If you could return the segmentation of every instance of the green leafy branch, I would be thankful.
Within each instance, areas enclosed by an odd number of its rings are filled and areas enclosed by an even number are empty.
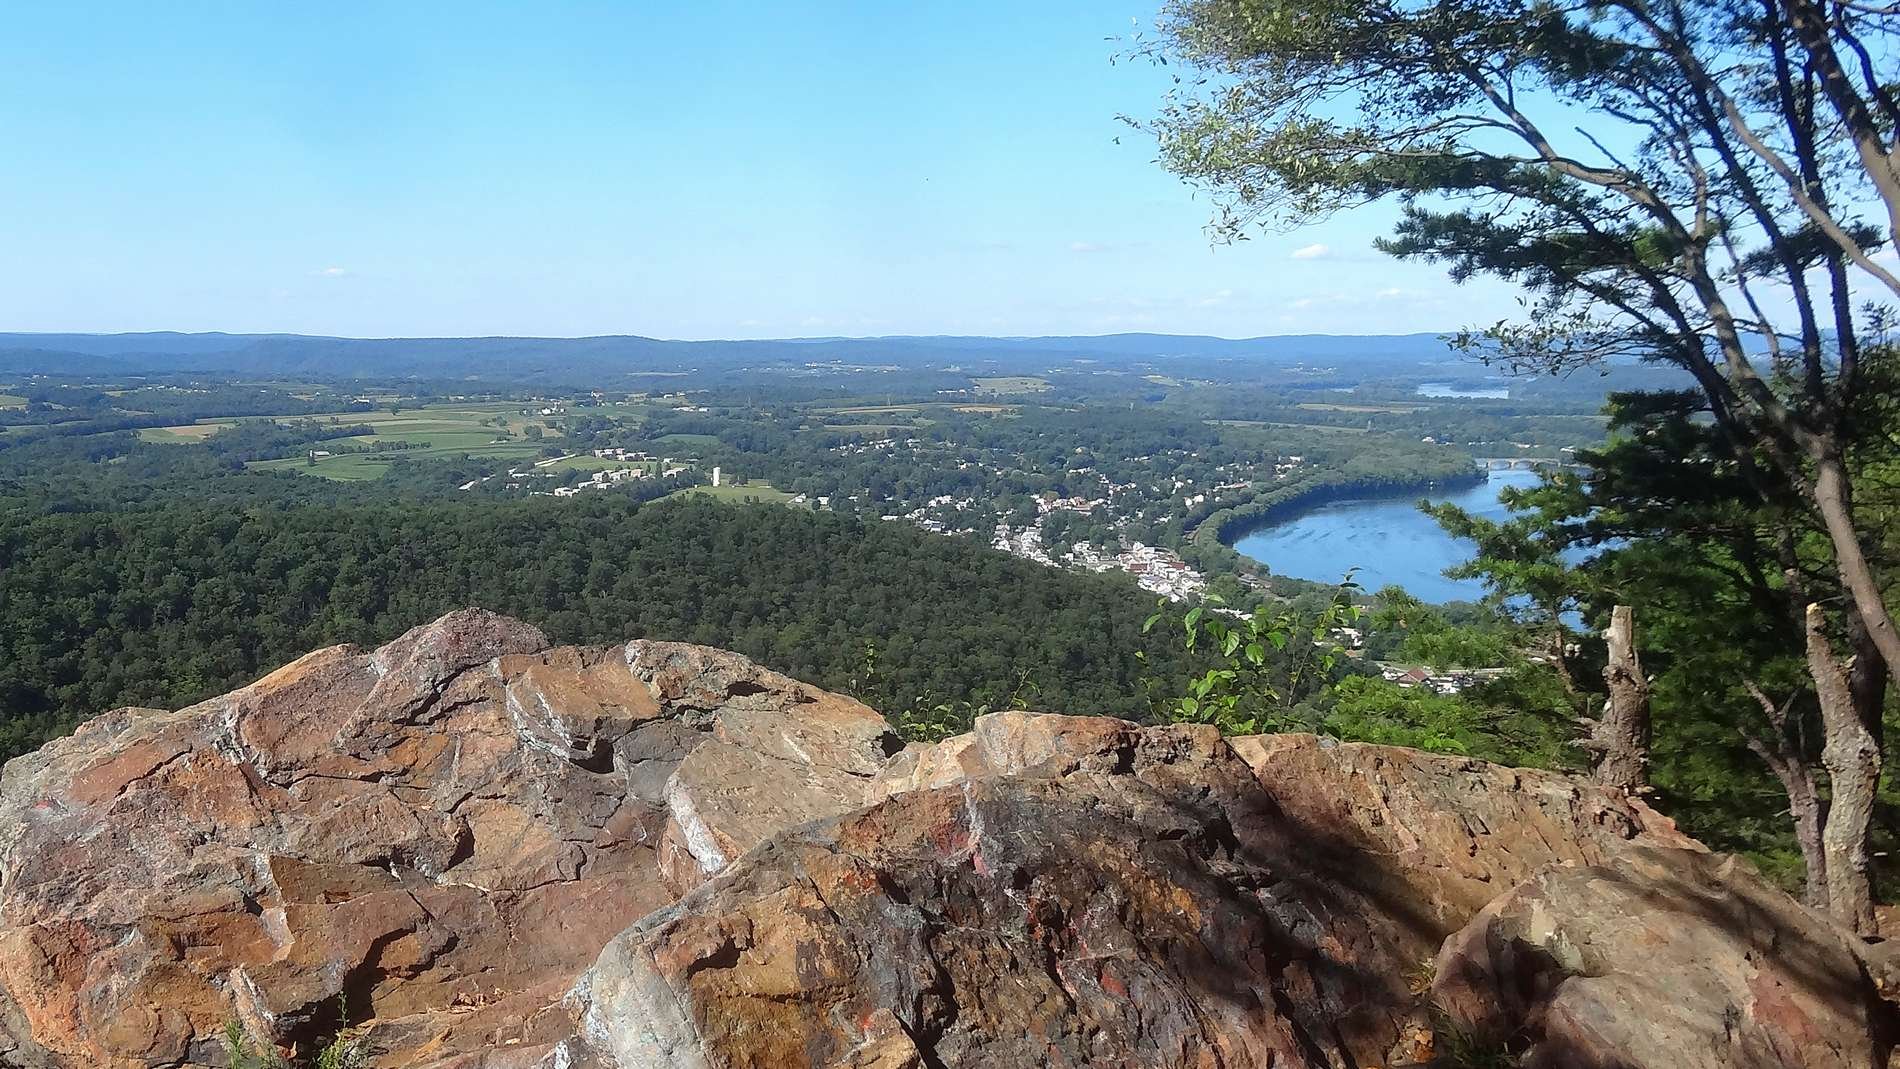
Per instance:
[[[1225,600],[1210,594],[1181,618],[1185,649],[1211,652],[1217,663],[1188,682],[1187,693],[1174,699],[1164,710],[1173,721],[1213,724],[1229,736],[1287,729],[1292,707],[1336,667],[1338,652],[1333,632],[1358,622],[1363,610],[1353,599],[1360,588],[1349,571],[1322,610],[1308,614],[1262,604],[1249,615],[1225,611]],[[1167,601],[1162,600],[1143,626],[1143,634],[1151,632],[1166,616]]]

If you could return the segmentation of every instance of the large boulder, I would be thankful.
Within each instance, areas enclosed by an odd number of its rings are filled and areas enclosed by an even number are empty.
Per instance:
[[[1614,1069],[1673,1066],[1682,1069],[1853,1069],[1884,1064],[1890,1019],[1848,933],[1826,925],[1734,858],[1677,849],[1642,847],[1620,852],[1604,865],[1547,867],[1490,904],[1444,944],[1436,959],[1433,998],[1465,1050],[1517,1051],[1526,1069]]]
[[[1305,733],[1233,738],[1231,744],[1275,801],[1292,834],[1304,842],[1307,859],[1397,910],[1415,912],[1434,945],[1504,891],[1552,864],[1596,864],[1618,855],[1632,842],[1694,850],[1703,847],[1677,830],[1673,822],[1627,794],[1561,774],[1389,746],[1339,742]]]
[[[554,650],[535,628],[487,613],[464,610],[417,629],[373,653],[340,646],[315,652],[234,693],[180,711],[118,710],[7,766],[0,780],[0,1064],[52,1069],[223,1064],[218,1036],[229,1020],[276,1042],[310,1044],[343,1022],[375,1021],[369,1039],[394,1065],[529,1065],[568,1031],[561,997],[612,937],[776,830],[858,804],[896,740],[875,712],[718,651],[664,642]]]
[[[1381,747],[1342,747],[1306,735],[1226,741],[1206,727],[1147,728],[1108,719],[1006,713],[980,718],[971,734],[904,751],[879,778],[873,807],[781,835],[675,905],[649,916],[613,942],[573,993],[579,1035],[566,1053],[580,1063],[616,1067],[1024,1066],[1310,1066],[1328,1069],[1413,1062],[1432,1058],[1441,1019],[1426,991],[1433,953],[1491,899],[1531,873],[1666,846],[1705,856],[1641,802],[1563,777]]]
[[[34,1069],[222,1067],[225,1025],[304,1051],[347,1024],[381,1069],[932,1069],[1052,1066],[1452,1066],[1460,1053],[1587,1069],[1790,1065],[1818,1069],[1882,1065],[1891,1021],[1863,949],[1731,859],[1707,852],[1637,800],[1559,775],[1296,735],[1225,740],[1209,728],[1015,712],[985,716],[963,737],[904,748],[874,711],[716,650],[663,642],[558,649],[521,622],[464,610],[374,650],[321,649],[236,692],[183,710],[115,710],[0,772],[0,1066]]]

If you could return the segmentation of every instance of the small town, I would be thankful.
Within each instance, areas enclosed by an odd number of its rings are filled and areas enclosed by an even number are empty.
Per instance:
[[[991,543],[993,547],[1050,567],[1071,566],[1094,572],[1122,571],[1133,576],[1141,588],[1178,602],[1201,593],[1206,588],[1206,579],[1172,551],[1136,542],[1118,552],[1110,553],[1080,542],[1055,559],[1044,548],[1041,531],[1038,527],[1013,528],[1007,524],[997,524]]]

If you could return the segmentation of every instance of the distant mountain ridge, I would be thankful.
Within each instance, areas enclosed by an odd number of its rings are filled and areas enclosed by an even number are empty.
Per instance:
[[[99,372],[126,373],[233,372],[251,374],[316,374],[346,377],[433,377],[634,374],[645,372],[836,361],[911,366],[973,361],[1021,368],[1038,362],[1242,359],[1292,362],[1360,358],[1431,359],[1455,356],[1440,335],[1290,335],[1237,339],[1190,335],[1134,334],[1024,337],[930,336],[684,341],[628,335],[584,337],[352,338],[302,335],[156,332],[117,334],[0,332],[0,373]]]

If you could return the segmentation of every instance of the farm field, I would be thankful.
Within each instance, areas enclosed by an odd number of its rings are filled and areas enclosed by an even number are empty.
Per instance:
[[[727,502],[742,503],[752,498],[764,503],[789,503],[794,495],[779,490],[762,481],[739,485],[729,485],[717,487],[705,486],[687,487],[670,494],[669,498],[696,495],[704,496]]]
[[[138,431],[140,441],[159,444],[182,444],[199,442],[223,430],[236,425],[235,421],[213,421],[159,428],[143,428]]]
[[[834,424],[828,423],[821,426],[819,430],[835,432],[875,434],[885,434],[898,430],[915,430],[918,424],[861,423],[842,423]]]
[[[27,404],[27,398],[17,395],[4,393],[0,393],[0,408],[23,407]]]
[[[246,467],[256,470],[286,470],[345,481],[358,481],[379,478],[398,460],[429,460],[466,454],[480,456],[528,461],[539,455],[544,445],[534,442],[517,442],[464,447],[450,444],[420,448],[394,449],[379,452],[343,453],[317,458],[313,465],[303,456],[253,462]],[[340,440],[346,442],[372,440],[368,438]]]
[[[318,414],[307,419],[371,426],[372,434],[336,439],[335,446],[389,446],[386,450],[367,452],[341,452],[317,459],[313,465],[303,456],[254,462],[249,467],[260,470],[287,470],[350,482],[379,478],[399,459],[424,460],[464,455],[529,460],[560,439],[559,431],[544,429],[543,439],[527,439],[526,430],[529,425],[544,426],[543,417],[522,417],[520,403],[497,403],[468,405],[444,404],[386,413],[360,411]],[[503,430],[513,433],[514,438],[502,438]],[[493,425],[498,416],[504,421],[501,427]]]

